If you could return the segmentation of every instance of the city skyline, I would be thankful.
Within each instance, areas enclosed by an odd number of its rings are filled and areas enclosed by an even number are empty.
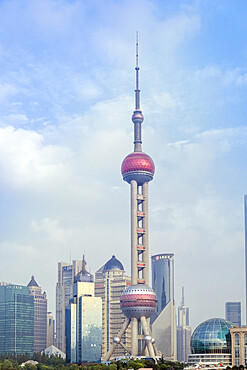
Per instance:
[[[113,254],[125,265],[126,274],[130,274],[128,185],[122,182],[120,164],[127,151],[131,151],[133,138],[130,118],[133,105],[133,94],[135,31],[139,31],[142,101],[142,107],[148,124],[143,127],[145,151],[155,159],[156,169],[155,179],[150,190],[150,254],[175,253],[175,294],[177,306],[180,299],[181,286],[185,286],[192,327],[211,317],[224,317],[224,302],[229,301],[241,301],[245,313],[244,260],[244,226],[243,197],[247,190],[247,175],[245,169],[247,130],[245,126],[247,78],[246,66],[247,52],[243,36],[247,27],[244,16],[247,6],[244,1],[239,1],[237,7],[229,1],[170,1],[101,1],[62,1],[58,3],[51,1],[15,1],[0,3],[1,34],[0,47],[0,100],[1,110],[0,121],[1,219],[0,257],[3,262],[1,281],[25,285],[33,274],[48,296],[48,310],[55,314],[55,288],[58,262],[80,259],[84,253],[93,273]],[[226,275],[227,284],[215,288],[215,278]]]

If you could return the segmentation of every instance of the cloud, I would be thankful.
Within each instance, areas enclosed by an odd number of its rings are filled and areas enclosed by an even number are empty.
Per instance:
[[[235,85],[240,86],[245,85],[247,82],[247,74],[246,69],[242,68],[223,68],[219,65],[208,65],[203,68],[203,69],[195,71],[195,76],[200,79],[204,79],[213,78],[219,79],[222,83],[223,86]]]
[[[11,84],[7,83],[0,83],[0,103],[4,103],[4,102],[8,101],[9,98],[16,95],[18,91],[17,87]]]

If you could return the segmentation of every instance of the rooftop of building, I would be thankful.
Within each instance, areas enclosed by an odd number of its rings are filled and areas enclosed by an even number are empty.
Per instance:
[[[103,272],[104,270],[104,272],[108,270],[120,270],[124,271],[124,268],[122,264],[115,256],[114,254],[111,259],[107,261],[105,265],[104,266]]]
[[[39,286],[35,280],[34,276],[32,274],[30,282],[26,285],[29,287],[39,287]]]
[[[93,274],[87,271],[86,267],[86,263],[87,264],[85,259],[85,255],[83,255],[82,265],[82,269],[75,277],[75,282],[94,282],[94,279]]]

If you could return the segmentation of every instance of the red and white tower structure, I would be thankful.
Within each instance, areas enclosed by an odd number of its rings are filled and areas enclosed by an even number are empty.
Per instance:
[[[122,294],[120,301],[122,310],[126,317],[126,319],[118,336],[113,338],[113,344],[106,355],[105,360],[109,360],[113,354],[115,349],[118,344],[122,345],[131,356],[144,355],[148,355],[155,359],[157,355],[157,351],[151,333],[149,322],[149,318],[156,312],[157,304],[157,298],[155,292],[148,286],[149,282],[149,248],[148,225],[148,184],[153,178],[155,168],[154,163],[150,156],[142,152],[142,125],[144,118],[140,106],[139,72],[138,59],[138,39],[136,45],[136,68],[135,109],[132,116],[132,121],[134,125],[134,151],[126,157],[122,163],[121,171],[123,176],[123,180],[129,183],[131,188],[130,195],[131,193],[131,286],[126,289]],[[127,348],[121,341],[123,334],[131,322],[131,349]]]

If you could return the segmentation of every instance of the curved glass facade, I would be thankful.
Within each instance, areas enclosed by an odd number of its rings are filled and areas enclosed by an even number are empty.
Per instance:
[[[174,300],[174,254],[161,254],[155,255],[151,257],[152,263],[152,289],[156,292],[158,301],[157,314],[160,314],[169,302]]]
[[[229,322],[223,319],[218,318],[214,318],[206,321],[200,324],[194,331],[192,335],[191,342],[191,350],[192,354],[213,353],[231,353],[231,338],[229,330],[233,325]]]

